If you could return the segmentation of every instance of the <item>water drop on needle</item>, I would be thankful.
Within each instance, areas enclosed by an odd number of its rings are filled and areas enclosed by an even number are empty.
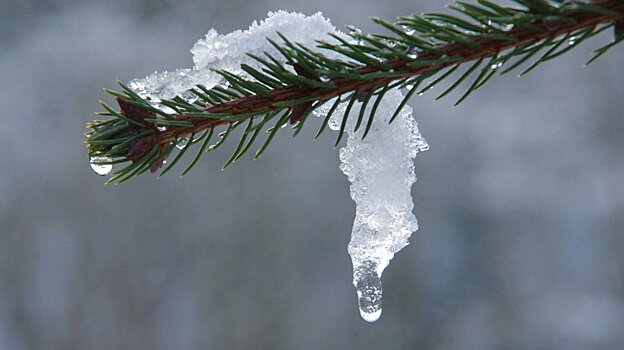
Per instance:
[[[178,149],[182,149],[187,145],[189,141],[189,137],[184,137],[177,140],[176,146]]]
[[[410,36],[414,34],[415,32],[415,30],[413,28],[405,26],[402,26],[402,28],[404,31],[406,35],[410,35]]]
[[[166,125],[162,125],[156,124],[156,128],[159,132],[163,132],[167,130],[167,126]],[[160,116],[155,117],[160,120],[163,120],[166,119]],[[159,108],[158,106],[163,106],[161,105],[154,105],[154,107]]]
[[[488,26],[489,26],[502,31],[505,32],[511,31],[514,27],[514,25],[510,23],[507,24],[494,22],[490,20],[487,21]]]
[[[108,174],[112,171],[113,165],[111,164],[103,164],[105,163],[112,162],[112,159],[108,157],[99,156],[97,157],[92,157],[90,160],[91,167],[93,171],[97,174],[101,176],[104,176]]]
[[[502,26],[501,25],[501,29],[506,32],[512,30],[514,26],[513,24],[506,24]]]

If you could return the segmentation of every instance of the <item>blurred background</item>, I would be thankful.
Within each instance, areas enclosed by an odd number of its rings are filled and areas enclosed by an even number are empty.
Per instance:
[[[0,105],[2,110],[0,172],[0,350],[63,349],[620,349],[624,341],[624,78],[622,44],[590,67],[582,68],[592,49],[610,39],[610,32],[518,80],[513,74],[495,79],[454,110],[452,97],[433,103],[434,92],[412,100],[421,131],[432,147],[416,158],[415,212],[421,227],[384,273],[384,313],[378,322],[370,325],[359,318],[346,247],[354,214],[347,178],[341,173],[333,133],[313,142],[314,123],[295,140],[283,132],[262,159],[253,162],[247,157],[221,172],[233,144],[207,157],[187,177],[169,176],[159,180],[147,174],[121,186],[108,185],[91,171],[83,144],[85,125],[99,109],[98,99],[110,100],[100,88],[115,88],[115,79],[126,81],[158,71],[192,66],[189,48],[212,27],[223,33],[246,28],[255,19],[264,19],[269,10],[283,9],[311,14],[320,10],[339,28],[352,23],[367,31],[377,30],[367,18],[372,15],[389,19],[422,11],[445,11],[443,1],[304,0],[141,0],[129,1],[12,0],[0,2]]]

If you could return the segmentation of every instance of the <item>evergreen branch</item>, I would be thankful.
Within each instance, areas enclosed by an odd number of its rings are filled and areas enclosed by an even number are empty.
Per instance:
[[[277,123],[266,131],[270,134],[256,154],[256,158],[263,154],[279,129],[290,122],[298,135],[310,113],[328,101],[335,100],[316,137],[324,131],[331,115],[341,103],[348,102],[336,143],[340,142],[351,110],[360,102],[356,130],[364,123],[366,105],[371,101],[373,108],[366,121],[363,137],[368,134],[378,106],[387,91],[392,88],[411,87],[389,122],[392,122],[425,78],[442,73],[417,93],[423,93],[448,78],[465,63],[474,62],[437,99],[448,95],[474,74],[477,75],[456,104],[490,80],[496,72],[504,74],[522,65],[542,51],[547,50],[519,75],[525,74],[545,62],[561,56],[586,40],[609,28],[614,30],[614,40],[595,51],[590,63],[623,40],[624,0],[573,1],[515,0],[519,7],[506,7],[484,0],[477,0],[476,4],[458,1],[449,7],[464,16],[458,17],[445,14],[429,14],[401,17],[395,25],[375,17],[374,21],[392,34],[365,34],[353,27],[349,27],[351,40],[332,34],[336,42],[319,41],[315,50],[289,41],[285,35],[278,33],[283,43],[268,40],[283,57],[283,61],[266,52],[262,57],[249,54],[262,68],[240,65],[247,77],[216,69],[225,84],[209,87],[199,85],[188,91],[195,97],[192,101],[177,97],[169,100],[155,101],[142,97],[120,82],[121,92],[105,90],[116,98],[120,111],[116,111],[102,102],[105,111],[98,114],[112,119],[94,121],[88,124],[87,143],[90,157],[97,160],[98,165],[132,162],[112,176],[109,182],[122,182],[147,171],[157,172],[177,145],[182,148],[161,175],[168,172],[194,143],[201,143],[200,150],[182,174],[187,173],[204,153],[219,148],[237,127],[246,121],[246,126],[226,167],[248,151],[268,122],[278,116]],[[221,126],[228,126],[214,145],[209,146],[214,130]],[[179,146],[184,139],[190,139],[185,146]],[[328,51],[339,58],[329,58]],[[193,135],[203,135],[194,141]],[[156,102],[170,110],[157,106]]]

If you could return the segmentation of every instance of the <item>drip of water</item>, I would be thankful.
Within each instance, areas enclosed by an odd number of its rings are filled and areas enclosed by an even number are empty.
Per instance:
[[[488,24],[489,26],[496,29],[506,32],[511,31],[514,27],[514,25],[510,23],[509,24],[494,22],[490,20],[489,19]]]
[[[185,148],[189,141],[189,137],[184,137],[177,140],[176,146],[178,149],[182,149]]]
[[[378,320],[382,312],[382,285],[380,275],[377,271],[377,264],[369,260],[367,260],[354,269],[354,279],[353,283],[356,288],[360,314],[363,319],[368,322],[374,322]]]
[[[104,164],[113,160],[109,157],[105,157],[99,156],[97,157],[92,157],[90,160],[90,164],[93,171],[97,174],[101,176],[105,176],[111,172],[113,168],[113,164]]]
[[[405,26],[402,26],[403,31],[404,29],[405,34],[410,35],[410,36],[414,34],[415,32],[415,30],[413,28]]]
[[[490,67],[490,69],[495,70],[501,67],[503,63],[499,61],[500,62],[497,62],[493,63]]]

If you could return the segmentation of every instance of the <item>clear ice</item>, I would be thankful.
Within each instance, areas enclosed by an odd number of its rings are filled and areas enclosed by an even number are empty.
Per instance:
[[[404,97],[398,89],[388,92],[380,103],[369,135],[362,141],[363,128],[353,132],[356,117],[352,114],[348,120],[347,128],[348,138],[346,144],[340,151],[341,168],[351,183],[351,196],[356,204],[356,215],[348,249],[353,265],[353,283],[356,289],[360,313],[364,321],[373,322],[380,317],[382,310],[382,292],[381,275],[395,254],[408,244],[409,237],[418,227],[416,219],[412,212],[411,186],[416,180],[414,172],[413,160],[418,152],[429,148],[419,132],[410,107],[406,105],[393,123],[388,125],[389,119]],[[200,83],[209,88],[226,82],[207,68],[225,69],[233,73],[245,76],[245,72],[240,69],[240,64],[245,63],[255,68],[262,68],[257,62],[249,57],[247,53],[263,56],[263,50],[284,61],[283,57],[265,38],[271,38],[280,43],[277,32],[284,33],[290,40],[313,48],[319,39],[336,42],[328,33],[333,33],[350,40],[344,33],[338,31],[319,13],[310,16],[282,11],[268,13],[268,18],[259,23],[255,22],[245,31],[238,30],[228,34],[220,34],[212,29],[190,49],[193,56],[194,67],[170,72],[157,72],[145,78],[132,80],[128,85],[140,95],[151,99],[157,105],[160,100],[178,95],[188,100],[192,98],[187,90]],[[338,108],[330,121],[330,129],[339,130],[345,108],[344,102]],[[330,107],[321,107],[314,112],[317,116],[324,117]],[[325,50],[325,56],[336,58],[339,54]],[[368,103],[366,116],[374,103]],[[352,111],[359,111],[359,101]],[[331,101],[324,106],[332,106]]]
[[[376,263],[370,260],[366,260],[360,265],[354,269],[354,283],[356,290],[361,317],[368,322],[374,322],[378,320],[382,311],[382,291],[381,276],[377,271],[377,267]]]

